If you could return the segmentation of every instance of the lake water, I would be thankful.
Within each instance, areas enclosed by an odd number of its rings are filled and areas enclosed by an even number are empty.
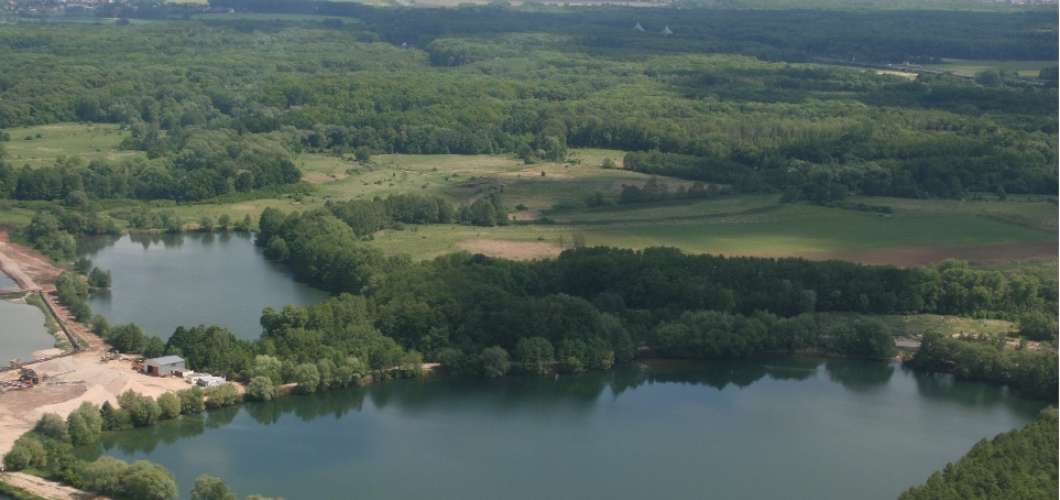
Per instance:
[[[896,365],[861,361],[785,358],[759,361],[694,363],[552,378],[511,377],[492,381],[441,377],[381,383],[364,389],[340,390],[224,409],[200,418],[177,419],[155,427],[108,434],[93,455],[104,453],[128,460],[146,458],[161,463],[176,475],[182,496],[187,496],[195,477],[204,472],[222,477],[241,495],[257,493],[294,499],[648,499],[891,499],[965,453],[975,442],[1030,422],[1044,405],[1016,398],[997,386],[954,381],[950,376],[915,373]]]
[[[80,251],[96,265],[112,272],[111,292],[90,298],[89,303],[94,313],[103,315],[113,324],[133,322],[141,326],[146,333],[166,339],[180,326],[219,325],[227,328],[241,339],[257,339],[260,334],[259,318],[265,306],[280,307],[289,304],[308,304],[326,300],[327,293],[295,281],[290,273],[282,266],[266,260],[249,235],[233,233],[141,236],[84,240]]]
[[[45,324],[45,317],[41,310],[32,305],[4,300],[0,300],[0,366],[6,366],[10,360],[17,359],[24,361],[30,360],[34,351],[54,347],[55,339],[47,330]]]

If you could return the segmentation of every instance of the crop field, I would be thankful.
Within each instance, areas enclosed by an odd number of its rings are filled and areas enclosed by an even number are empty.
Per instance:
[[[123,150],[118,147],[127,134],[117,126],[106,124],[89,124],[62,123],[49,125],[8,129],[11,139],[2,145],[8,152],[11,163],[17,166],[27,165],[34,168],[53,164],[60,157],[77,157],[86,162],[97,159],[112,161],[140,157],[144,157],[144,152]]]

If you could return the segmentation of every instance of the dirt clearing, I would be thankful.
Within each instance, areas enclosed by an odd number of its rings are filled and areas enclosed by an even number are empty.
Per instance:
[[[553,242],[539,241],[517,241],[486,239],[473,239],[456,243],[459,248],[474,254],[481,254],[489,256],[514,260],[533,260],[558,256],[562,251],[561,245]]]
[[[100,405],[107,400],[115,404],[118,395],[129,389],[154,398],[166,392],[183,389],[190,386],[181,378],[163,378],[147,376],[134,371],[131,360],[118,360],[101,362],[99,351],[86,351],[77,354],[34,364],[32,368],[44,378],[39,385],[29,389],[10,391],[0,394],[0,454],[5,453],[19,436],[33,427],[36,421],[45,413],[56,413],[64,417],[86,401]],[[4,372],[0,377],[8,379],[17,377],[18,371]]]

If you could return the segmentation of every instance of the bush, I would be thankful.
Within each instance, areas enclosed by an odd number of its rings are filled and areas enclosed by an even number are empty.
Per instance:
[[[159,396],[157,400],[158,405],[161,411],[160,419],[170,419],[175,418],[182,413],[182,406],[180,398],[175,394],[167,392]]]
[[[251,368],[250,375],[251,378],[262,376],[270,379],[274,385],[282,383],[282,363],[277,357],[266,355],[259,355],[255,357],[253,368]]]
[[[315,364],[305,363],[297,366],[294,371],[294,381],[297,385],[297,392],[304,394],[309,394],[317,391],[320,381],[320,374]]]
[[[129,467],[127,463],[109,456],[103,456],[94,461],[87,463],[82,466],[79,474],[80,480],[77,485],[81,489],[108,496],[119,497],[122,492],[122,478]]]
[[[207,388],[204,393],[206,399],[205,404],[207,408],[214,409],[233,405],[240,402],[240,395],[235,386],[230,383],[227,383]]]
[[[15,471],[31,467],[39,468],[47,466],[47,454],[45,448],[38,438],[28,435],[23,435],[16,440],[12,448],[4,457],[5,469]]]
[[[528,373],[541,374],[547,373],[554,359],[554,350],[552,345],[547,339],[540,337],[526,337],[519,340],[516,346],[515,353],[515,357],[523,371]]]
[[[40,418],[34,427],[34,431],[43,436],[51,438],[60,441],[69,441],[70,437],[68,433],[66,424],[63,419],[59,415],[52,413],[47,413]]]
[[[1039,311],[1024,314],[1020,319],[1019,324],[1019,334],[1026,339],[1044,341],[1056,338],[1058,331],[1057,319],[1055,315],[1049,314]]]
[[[177,485],[172,475],[162,466],[146,461],[141,460],[134,463],[125,469],[120,476],[120,496],[140,500],[170,500],[177,498]]]
[[[509,355],[504,349],[498,346],[484,348],[480,356],[483,374],[489,378],[496,378],[504,375],[509,371],[510,367]]]
[[[236,496],[225,484],[221,479],[210,475],[203,474],[197,478],[191,492],[191,500],[236,500]]]
[[[198,387],[193,387],[176,392],[181,404],[181,414],[188,415],[199,414],[205,410],[205,405],[203,391]]]
[[[78,409],[68,415],[67,420],[67,430],[72,443],[80,446],[94,444],[99,438],[103,429],[103,420],[101,414],[100,409],[93,404],[85,401]]]
[[[103,422],[103,430],[112,431],[128,429],[132,427],[132,421],[129,413],[125,410],[120,408],[116,408],[107,400],[101,407],[101,415]]]
[[[251,379],[247,387],[246,397],[250,399],[260,401],[269,401],[275,397],[275,389],[272,381],[269,377],[263,376],[256,376]]]
[[[138,427],[151,425],[157,423],[161,416],[161,409],[156,401],[151,397],[142,395],[131,390],[127,390],[118,397],[119,406],[129,414],[132,424]]]

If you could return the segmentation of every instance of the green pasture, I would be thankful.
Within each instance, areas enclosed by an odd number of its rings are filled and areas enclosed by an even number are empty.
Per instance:
[[[58,123],[50,125],[5,129],[11,139],[2,146],[7,150],[9,162],[18,166],[28,165],[32,168],[52,165],[59,157],[78,157],[87,163],[93,160],[115,161],[146,156],[140,151],[120,150],[119,145],[127,133],[115,125],[103,124]]]

